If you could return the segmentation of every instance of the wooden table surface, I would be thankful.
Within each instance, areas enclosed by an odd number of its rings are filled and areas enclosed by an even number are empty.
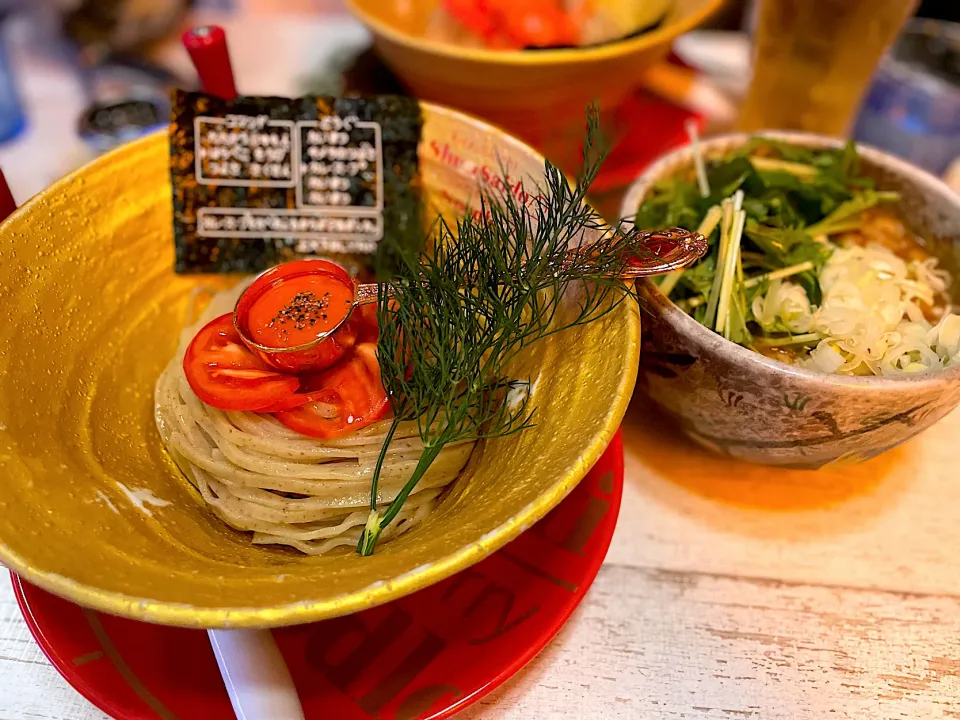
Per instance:
[[[459,716],[466,719],[538,720],[569,719],[821,720],[855,718],[862,720],[960,718],[960,484],[954,452],[960,432],[960,412],[956,412],[919,438],[868,463],[839,471],[776,471],[714,457],[671,434],[642,401],[635,401],[624,423],[626,477],[620,521],[606,562],[580,609],[546,650],[511,682]],[[19,616],[8,582],[0,580],[0,720],[100,720],[105,717],[74,692],[45,660]]]

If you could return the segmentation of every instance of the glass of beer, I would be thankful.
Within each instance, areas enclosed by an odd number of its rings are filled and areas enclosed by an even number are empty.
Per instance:
[[[869,82],[881,57],[917,6],[919,0],[758,0],[754,37],[754,75],[738,124],[741,130],[790,129],[840,136],[848,136]]]

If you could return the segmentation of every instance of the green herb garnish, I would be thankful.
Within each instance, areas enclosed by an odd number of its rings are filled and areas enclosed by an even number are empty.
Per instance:
[[[832,253],[831,238],[859,227],[863,212],[880,204],[898,200],[897,193],[875,191],[872,180],[860,175],[860,159],[853,142],[838,149],[810,149],[759,136],[722,158],[711,160],[697,158],[692,171],[680,177],[657,182],[635,215],[638,227],[676,226],[697,231],[709,239],[711,252],[692,268],[666,276],[658,287],[701,323],[734,341],[749,347],[760,344],[770,347],[808,341],[806,336],[767,337],[771,328],[759,329],[751,310],[753,296],[768,289],[770,282],[787,279],[802,286],[814,306],[822,301],[819,272]],[[708,192],[702,193],[704,176]]]
[[[458,220],[455,227],[440,219],[434,252],[407,258],[398,277],[391,282],[392,296],[382,289],[378,309],[380,336],[378,350],[383,384],[390,397],[394,417],[372,479],[369,519],[358,543],[358,554],[371,555],[382,531],[394,520],[402,505],[444,447],[455,442],[499,438],[531,427],[536,413],[529,400],[529,379],[510,377],[510,363],[526,346],[568,328],[597,320],[634,295],[632,286],[617,279],[630,259],[642,254],[643,235],[636,228],[610,228],[585,201],[586,193],[598,171],[605,153],[596,151],[598,114],[590,112],[583,170],[573,188],[559,170],[548,162],[538,201],[522,203],[507,189],[483,192],[480,212]],[[397,425],[416,420],[424,449],[419,462],[399,496],[381,514],[377,509],[379,476]],[[575,247],[585,252],[570,254]]]

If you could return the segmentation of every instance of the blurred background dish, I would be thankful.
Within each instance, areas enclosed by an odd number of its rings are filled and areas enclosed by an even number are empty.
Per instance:
[[[667,55],[674,38],[704,23],[722,4],[723,0],[674,0],[656,27],[625,39],[592,47],[548,49],[535,51],[498,51],[427,39],[427,29],[438,4],[435,0],[418,0],[414,2],[385,2],[381,0],[348,0],[348,6],[372,32],[376,49],[414,95],[469,112],[503,127],[535,146],[564,168],[575,167],[582,138],[584,108],[595,99],[603,111],[611,112],[625,101],[643,81],[644,74]],[[650,4],[635,0],[637,4],[662,9],[663,3]]]

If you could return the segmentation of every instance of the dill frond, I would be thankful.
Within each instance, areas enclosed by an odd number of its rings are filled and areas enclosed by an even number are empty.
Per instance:
[[[500,438],[532,427],[536,415],[526,392],[520,401],[506,402],[508,392],[528,385],[530,379],[505,377],[505,369],[524,348],[550,335],[599,319],[633,296],[633,284],[618,279],[630,261],[644,254],[643,242],[648,236],[631,226],[609,227],[585,200],[606,153],[597,152],[598,113],[594,107],[589,111],[583,170],[572,186],[560,170],[546,161],[543,180],[535,193],[513,195],[507,182],[481,191],[480,211],[457,220],[455,226],[440,218],[433,252],[406,258],[389,288],[381,287],[378,308],[380,331],[378,351],[383,383],[390,397],[395,419],[372,479],[370,517],[356,550],[362,555],[371,555],[381,532],[388,526],[444,446],[452,442]],[[380,516],[376,508],[381,467],[397,423],[416,420],[424,447],[422,458],[402,491]]]

